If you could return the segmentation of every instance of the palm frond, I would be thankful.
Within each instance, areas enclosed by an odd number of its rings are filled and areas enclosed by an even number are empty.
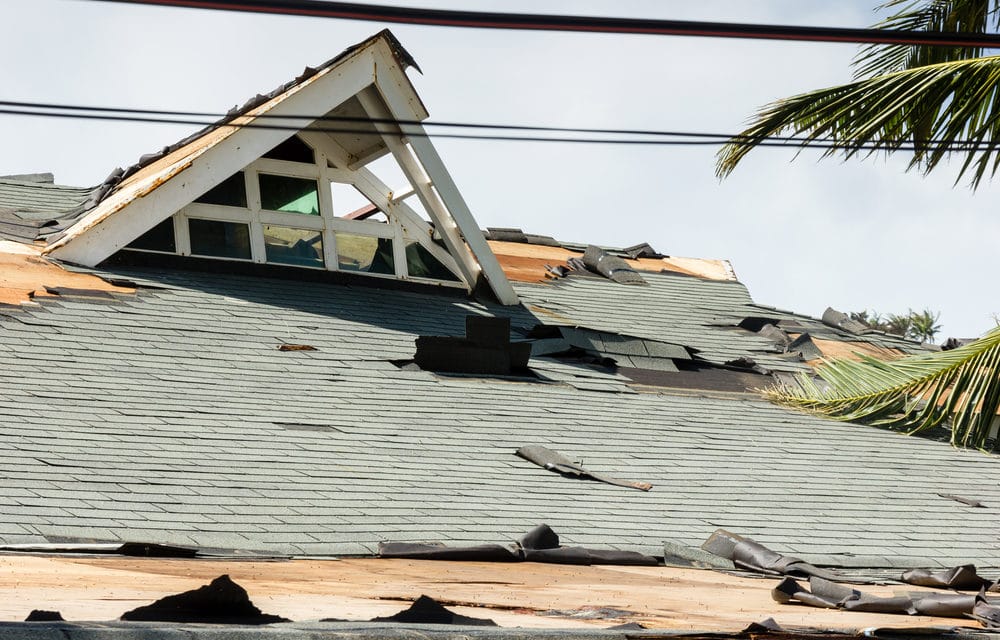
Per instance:
[[[969,173],[972,188],[976,188],[984,177],[994,176],[1000,163],[1000,55],[918,67],[810,92],[777,101],[763,107],[747,129],[728,141],[718,154],[716,172],[721,177],[728,176],[750,150],[770,137],[791,134],[804,136],[804,142],[789,143],[800,146],[819,145],[825,149],[824,157],[840,152],[847,158],[881,152],[907,152],[912,154],[909,167],[929,172],[955,152],[965,157],[956,180]]]
[[[860,421],[915,433],[944,424],[950,427],[952,444],[1000,451],[996,433],[992,433],[1000,407],[1000,326],[978,340],[949,351],[942,351],[888,361],[862,356],[860,361],[840,360],[824,361],[817,369],[817,375],[825,384],[821,386],[808,376],[800,376],[794,385],[778,385],[762,391],[773,402],[844,421]]]
[[[877,10],[898,10],[894,14],[874,25],[875,29],[934,32],[982,33],[1000,28],[1000,0],[890,0],[879,6]],[[983,56],[983,48],[970,48],[923,45],[867,45],[860,50],[854,61],[856,79],[864,79],[884,74],[933,64],[977,58]]]

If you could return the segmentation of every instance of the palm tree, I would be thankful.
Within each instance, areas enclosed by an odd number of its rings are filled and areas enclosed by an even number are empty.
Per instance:
[[[938,322],[940,314],[926,309],[920,312],[909,311],[908,317],[910,325],[908,329],[908,335],[912,338],[933,344],[935,339],[936,334],[940,331],[940,326]]]
[[[906,45],[865,46],[854,60],[855,76],[852,82],[781,99],[762,108],[745,131],[731,139],[718,154],[717,174],[727,177],[752,148],[771,137],[791,134],[809,144],[822,144],[825,156],[842,153],[846,158],[880,152],[909,154],[909,167],[929,173],[954,154],[963,159],[957,180],[969,175],[972,190],[1000,169],[1000,56],[985,56],[982,49]],[[885,362],[862,355],[860,361],[827,361],[816,369],[822,385],[807,376],[764,392],[771,400],[842,420],[855,420],[916,432],[942,425],[950,426],[953,444],[1000,451],[997,414],[1000,409],[1000,326],[976,341],[959,348]],[[886,29],[984,33],[1000,29],[1000,0],[889,0],[878,8],[896,12],[875,27]],[[931,338],[938,330],[936,314],[914,315],[908,330]]]
[[[808,144],[823,144],[827,156],[842,152],[847,158],[860,154],[904,152],[910,154],[910,167],[929,172],[954,153],[965,157],[958,178],[969,172],[973,189],[985,177],[994,175],[1000,165],[1000,56],[983,56],[983,49],[915,45],[871,45],[863,48],[855,60],[855,81],[778,100],[762,108],[747,129],[727,143],[718,155],[717,173],[723,177],[731,173],[750,150],[769,137],[790,134],[801,135]],[[983,33],[1000,28],[1000,0],[888,0],[880,9],[904,8],[875,26],[886,29]]]

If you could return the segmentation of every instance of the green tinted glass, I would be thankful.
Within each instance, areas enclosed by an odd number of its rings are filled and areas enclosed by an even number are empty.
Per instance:
[[[274,211],[297,213],[309,215],[319,215],[318,190],[316,180],[266,174],[259,174],[259,180],[262,209]]]

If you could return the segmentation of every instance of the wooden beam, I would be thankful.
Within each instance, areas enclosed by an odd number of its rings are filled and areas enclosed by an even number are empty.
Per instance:
[[[475,279],[468,280],[459,262],[447,251],[433,241],[433,229],[405,202],[390,199],[391,189],[372,172],[366,168],[362,167],[354,170],[338,169],[337,173],[345,178],[380,209],[389,216],[395,217],[408,232],[409,237],[418,242],[451,271],[460,277],[469,291],[475,285]],[[304,130],[299,134],[305,141],[327,155],[335,164],[349,156],[348,152],[340,146],[332,135],[317,131]]]
[[[505,305],[514,305],[520,303],[518,297],[488,245],[473,215],[422,126],[417,124],[399,124],[399,132],[408,136],[412,154],[421,166],[430,184],[413,183],[419,195],[425,190],[435,193],[423,206],[437,208],[437,202],[443,203],[452,226],[457,228],[498,300]],[[373,89],[379,93],[392,118],[401,121],[416,121],[421,119],[410,98],[402,88],[410,86],[402,69],[390,64],[378,64]],[[397,144],[389,142],[394,136],[382,135],[393,154],[397,156],[405,170],[409,162],[403,159],[408,154],[402,154]],[[366,91],[358,96],[367,111],[378,110],[378,106]],[[441,233],[450,249],[454,242],[447,234]],[[391,125],[377,125],[381,131]],[[429,207],[428,214],[435,215]],[[433,190],[428,189],[432,183]]]

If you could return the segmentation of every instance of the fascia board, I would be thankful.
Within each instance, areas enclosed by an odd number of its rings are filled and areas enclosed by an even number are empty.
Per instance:
[[[89,266],[95,266],[159,223],[167,218],[219,183],[255,160],[279,143],[295,134],[295,130],[283,129],[249,128],[228,125],[207,133],[206,137],[216,134],[217,138],[154,173],[121,187],[67,231],[63,238],[45,249],[45,253],[63,261]],[[253,122],[256,115],[269,114],[268,124],[292,124],[303,128],[310,124],[298,119],[291,121],[272,120],[273,117],[324,114],[374,83],[376,68],[375,50],[384,42],[378,40],[373,45],[362,49],[232,122],[237,125]]]

